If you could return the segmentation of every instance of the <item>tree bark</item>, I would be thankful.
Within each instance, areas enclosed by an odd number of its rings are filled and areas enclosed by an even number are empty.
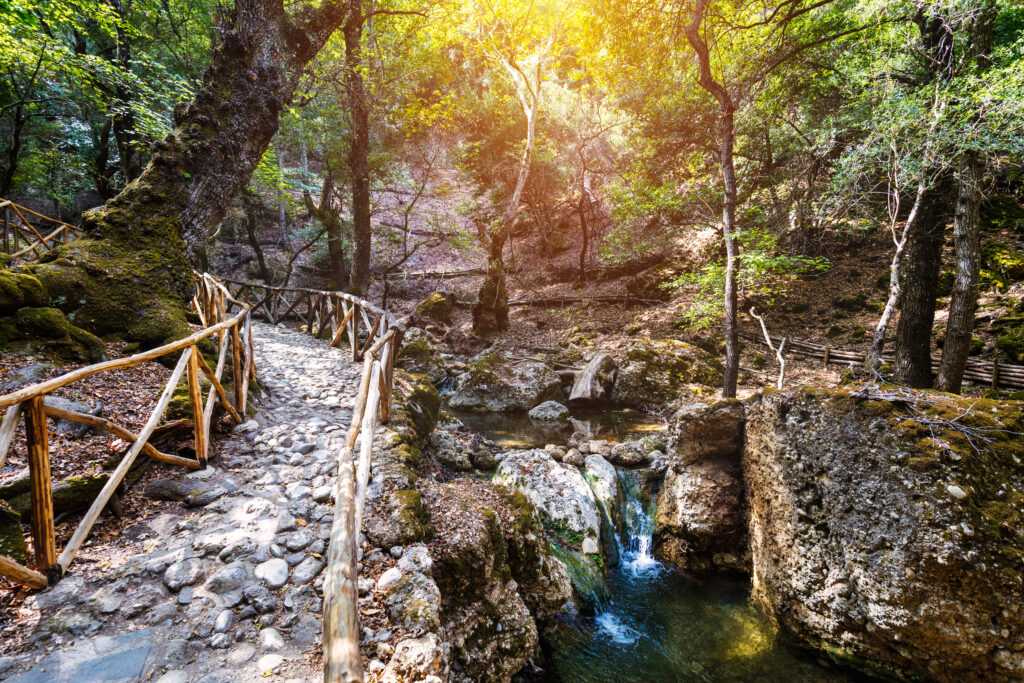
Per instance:
[[[902,277],[903,289],[896,343],[895,377],[898,382],[914,388],[932,387],[931,342],[935,311],[935,303],[941,260],[944,232],[948,210],[945,199],[950,189],[947,177],[923,199],[920,215],[909,234]]]
[[[174,131],[154,146],[152,158],[139,178],[101,208],[85,214],[82,221],[88,237],[50,251],[33,272],[40,279],[52,302],[75,314],[76,324],[100,334],[114,333],[151,346],[189,332],[184,312],[191,295],[191,266],[204,266],[206,245],[212,232],[248,181],[277,130],[280,111],[291,100],[303,70],[347,15],[347,7],[332,0],[286,12],[282,0],[237,0],[230,18],[221,29],[203,85],[192,102],[175,108]]]
[[[113,132],[118,151],[121,170],[125,177],[125,184],[129,183],[140,175],[143,169],[147,145],[136,129],[136,120],[132,106],[134,95],[129,89],[120,83],[115,86],[113,95],[117,103],[112,119],[113,123]],[[111,0],[111,5],[121,20],[116,27],[116,47],[112,61],[125,73],[131,72],[131,42],[124,28],[131,8],[131,0]]]
[[[349,275],[348,265],[345,260],[343,227],[340,218],[339,210],[335,209],[332,203],[335,191],[333,172],[328,164],[323,183],[319,204],[314,203],[309,193],[304,192],[304,200],[310,213],[322,223],[327,233],[328,249],[330,264],[330,288],[348,289]]]
[[[975,314],[978,302],[978,279],[980,266],[981,248],[979,229],[979,211],[981,199],[980,182],[980,162],[975,154],[969,153],[965,157],[961,170],[959,191],[954,219],[954,239],[956,258],[956,270],[938,378],[938,388],[943,391],[960,394],[963,377],[971,347]]]
[[[368,165],[369,145],[369,129],[367,100],[362,70],[363,66],[361,44],[364,18],[361,11],[361,5],[357,2],[344,28],[346,71],[346,83],[348,91],[351,126],[351,143],[349,157],[352,192],[353,248],[349,289],[353,294],[364,295],[369,286],[372,237],[370,218],[370,182]]]
[[[709,0],[697,0],[692,11],[691,20],[685,30],[688,41],[697,56],[700,69],[698,83],[718,101],[721,125],[720,162],[723,184],[722,233],[726,250],[723,320],[723,328],[726,344],[726,359],[723,383],[723,397],[731,398],[736,396],[739,366],[739,350],[736,325],[737,305],[736,265],[738,251],[735,239],[735,215],[737,192],[734,162],[735,123],[734,114],[736,107],[732,97],[723,85],[714,79],[711,71],[710,54],[708,46],[701,36],[701,28]]]

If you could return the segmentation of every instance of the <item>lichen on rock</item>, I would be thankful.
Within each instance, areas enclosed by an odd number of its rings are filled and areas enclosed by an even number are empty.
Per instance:
[[[449,407],[478,412],[527,411],[545,401],[560,398],[562,388],[557,373],[546,364],[532,361],[516,362],[505,358],[493,351],[477,358],[467,371],[456,378],[455,387],[446,396]]]

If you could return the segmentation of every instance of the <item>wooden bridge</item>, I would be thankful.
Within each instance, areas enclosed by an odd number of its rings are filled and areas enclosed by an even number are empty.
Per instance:
[[[35,260],[58,245],[66,244],[81,236],[82,232],[80,228],[36,212],[8,200],[0,198],[0,219],[2,219],[2,251],[10,255],[12,259],[27,257]],[[36,217],[39,228],[27,216]]]
[[[208,274],[196,274],[196,292],[192,304],[201,321],[201,329],[188,337],[148,351],[83,367],[55,378],[0,396],[0,467],[4,462],[23,416],[31,495],[32,568],[0,555],[0,575],[33,589],[43,589],[60,581],[139,455],[192,470],[206,468],[213,410],[219,404],[235,423],[241,423],[245,417],[250,381],[257,377],[251,320],[255,315],[275,324],[288,319],[304,323],[306,331],[337,346],[346,341],[351,347],[354,361],[362,361],[362,373],[349,428],[338,457],[335,503],[324,588],[323,640],[325,682],[362,681],[362,664],[359,641],[357,544],[373,456],[373,440],[378,418],[385,423],[389,417],[393,392],[394,362],[406,330],[393,315],[360,298],[341,292],[275,287],[253,283],[222,280]],[[131,444],[58,557],[56,547],[50,466],[48,418],[74,421],[115,435]],[[104,418],[45,405],[46,395],[99,373],[140,365],[173,354],[181,354],[149,419],[137,434]],[[195,448],[195,459],[160,452],[149,443],[181,378],[187,381]],[[212,369],[199,352],[198,343],[215,339],[220,353]],[[221,380],[227,362],[232,364],[231,386],[226,388]],[[199,374],[209,379],[210,390],[204,398]]]

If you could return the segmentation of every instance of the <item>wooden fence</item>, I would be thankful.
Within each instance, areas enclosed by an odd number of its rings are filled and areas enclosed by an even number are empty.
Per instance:
[[[994,389],[1001,386],[1016,389],[1024,389],[1024,366],[1005,364],[995,361],[987,361],[975,359],[968,359],[963,380],[986,384]],[[786,338],[786,352],[821,359],[824,363],[851,364],[863,364],[866,359],[866,353]],[[767,346],[765,339],[761,336],[753,333],[741,332],[741,337]],[[932,372],[938,372],[940,358],[932,357]],[[891,363],[895,359],[890,355],[882,355],[883,362]],[[771,337],[776,349],[783,338]]]
[[[43,215],[8,200],[0,199],[0,215],[3,227],[2,250],[13,258],[22,257],[33,251],[35,260],[56,246],[70,242],[82,235],[80,228]],[[27,218],[26,214],[35,217],[40,224],[56,224],[46,236]]]
[[[274,287],[256,283],[222,280],[237,299],[249,302],[255,312],[275,324],[291,317],[305,323],[307,333],[319,338],[330,337],[331,344],[337,346],[346,335],[356,361],[362,359],[363,365],[350,425],[338,458],[338,475],[335,491],[335,509],[327,555],[328,561],[324,585],[323,643],[324,657],[324,679],[326,683],[354,683],[363,681],[362,659],[359,646],[358,577],[357,550],[363,511],[373,457],[372,450],[377,421],[385,422],[389,419],[393,392],[394,362],[406,330],[393,315],[364,300],[342,292]],[[360,321],[365,332],[365,340],[361,338]]]
[[[215,405],[219,402],[237,423],[245,413],[249,379],[255,376],[249,306],[232,298],[225,288],[211,276],[201,276],[198,281],[195,303],[203,321],[203,329],[183,339],[145,352],[84,367],[55,378],[0,396],[0,410],[6,410],[0,428],[0,467],[5,462],[20,416],[24,417],[32,503],[30,525],[35,569],[23,566],[10,558],[0,556],[0,575],[33,588],[44,588],[62,577],[140,453],[159,461],[194,470],[205,468],[207,462],[210,426]],[[131,444],[58,557],[55,540],[47,417],[76,422],[111,433]],[[138,434],[101,417],[59,409],[45,404],[45,397],[56,390],[102,372],[139,365],[176,352],[181,355],[150,417]],[[187,377],[193,420],[196,459],[185,458],[160,452],[148,443],[183,374]],[[219,355],[215,370],[211,369],[199,352],[196,344],[209,337],[219,341]],[[233,367],[233,404],[220,381],[230,348]],[[211,383],[204,407],[199,377],[201,371]],[[241,310],[229,318],[226,312],[228,303],[235,303]]]

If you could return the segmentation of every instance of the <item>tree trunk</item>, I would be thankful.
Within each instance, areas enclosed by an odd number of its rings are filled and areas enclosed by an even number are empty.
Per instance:
[[[978,280],[980,265],[979,209],[981,200],[980,181],[980,162],[975,154],[969,152],[964,158],[961,170],[957,203],[954,219],[954,238],[956,258],[956,270],[938,378],[938,389],[953,393],[960,393],[963,377],[971,346],[975,315],[978,301]]]
[[[154,146],[152,158],[139,178],[101,208],[83,215],[86,237],[51,251],[33,272],[41,281],[51,302],[74,314],[76,324],[99,334],[111,333],[152,346],[191,332],[185,318],[185,305],[191,297],[191,266],[203,267],[206,244],[211,234],[247,182],[277,130],[280,111],[290,101],[304,69],[348,13],[331,1],[319,6],[304,5],[289,15],[280,0],[237,0],[230,20],[223,25],[201,88],[192,102],[175,108],[174,131]]]
[[[328,164],[323,184],[319,204],[314,203],[309,193],[304,192],[304,200],[310,213],[318,219],[323,225],[327,234],[329,259],[330,263],[330,288],[347,289],[349,281],[349,272],[345,259],[343,227],[340,218],[340,210],[336,210],[333,205],[333,198],[335,194],[333,172]]]
[[[368,165],[369,143],[368,113],[365,88],[361,70],[363,66],[361,45],[363,18],[361,12],[356,11],[350,17],[344,28],[346,69],[346,79],[352,128],[349,159],[352,189],[353,249],[349,290],[356,295],[365,295],[369,284],[372,237],[370,219],[370,182]]]
[[[723,386],[723,397],[730,398],[735,397],[737,388],[739,364],[739,350],[736,325],[737,297],[736,272],[737,247],[735,241],[735,214],[737,194],[734,161],[735,124],[734,120],[735,102],[724,85],[714,79],[711,69],[710,51],[701,34],[701,28],[709,0],[697,0],[692,10],[691,19],[685,30],[688,41],[697,56],[699,65],[699,84],[718,101],[721,120],[721,156],[720,161],[723,183],[723,215],[722,232],[726,250],[723,322],[726,345],[726,359]]]
[[[937,187],[924,198],[920,215],[909,234],[903,271],[903,289],[899,323],[897,327],[895,377],[898,382],[914,388],[926,388],[932,386],[931,341],[935,310],[935,303],[947,210],[944,198],[949,192],[949,179],[943,179]]]
[[[113,132],[118,150],[120,165],[126,184],[138,177],[143,170],[146,145],[136,129],[137,124],[132,106],[134,95],[127,87],[120,83],[115,86],[113,95],[116,103],[112,117],[113,125]],[[121,20],[116,27],[116,48],[113,61],[124,73],[131,72],[131,46],[129,38],[124,29],[124,23],[131,8],[131,0],[112,0],[111,4]]]
[[[871,348],[867,356],[866,364],[869,369],[877,370],[881,363],[885,337],[892,317],[899,303],[901,294],[901,269],[903,257],[909,237],[917,220],[928,185],[926,179],[922,177],[918,185],[914,203],[902,230],[890,267],[889,295],[885,306],[874,331]]]
[[[264,254],[259,243],[257,228],[258,224],[256,215],[258,208],[257,200],[254,193],[247,189],[243,193],[243,201],[246,212],[245,226],[249,243],[252,248],[257,259],[257,263],[260,277],[267,285],[273,285],[272,276],[267,267]]]
[[[0,197],[9,197],[20,158],[22,143],[22,133],[25,121],[23,117],[23,106],[20,102],[14,108],[13,123],[8,152],[8,162],[0,180]]]
[[[726,343],[726,359],[723,386],[723,397],[732,398],[736,396],[739,364],[739,351],[736,326],[737,302],[736,269],[735,215],[737,192],[733,153],[735,132],[733,110],[723,107],[722,120],[721,166],[723,182],[723,237],[725,241],[726,253],[724,303],[724,319],[723,323]]]
[[[506,287],[503,260],[503,249],[509,232],[502,230],[492,236],[488,245],[488,258],[486,275],[478,294],[478,301],[472,308],[473,331],[480,336],[487,336],[506,330],[508,326],[508,297]]]

